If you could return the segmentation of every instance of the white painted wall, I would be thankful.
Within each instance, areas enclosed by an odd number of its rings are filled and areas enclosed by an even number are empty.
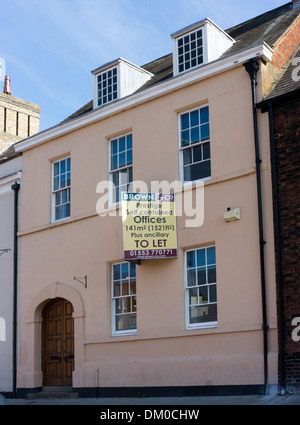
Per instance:
[[[13,262],[13,257],[14,253],[13,249],[14,237],[14,193],[11,187],[16,181],[20,182],[21,175],[19,172],[22,166],[21,157],[8,161],[0,165],[0,249],[10,249],[12,250],[0,256],[0,392],[11,392],[13,389],[12,372],[13,366],[12,362],[13,356]]]

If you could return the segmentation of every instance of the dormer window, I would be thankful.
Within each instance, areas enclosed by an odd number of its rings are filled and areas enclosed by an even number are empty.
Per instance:
[[[143,86],[153,75],[153,74],[121,58],[118,59],[92,71],[94,78],[94,108],[103,107],[110,103],[133,93]]]
[[[204,63],[203,37],[203,33],[202,29],[200,29],[177,39],[178,68],[179,73],[188,70]]]
[[[220,28],[209,19],[207,18],[204,20],[196,23],[173,34],[172,33],[173,43],[173,70],[175,76],[205,64],[217,59],[232,46],[234,40]]]
[[[113,68],[103,72],[97,75],[97,96],[98,106],[104,105],[118,98],[118,67]]]

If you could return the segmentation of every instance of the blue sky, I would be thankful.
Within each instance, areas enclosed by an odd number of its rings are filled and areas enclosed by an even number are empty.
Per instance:
[[[2,41],[0,51],[0,57],[4,59],[6,64],[6,72],[11,78],[12,95],[38,104],[41,108],[40,131],[57,124],[92,99],[93,91],[92,70],[114,59],[122,57],[138,65],[142,65],[171,52],[172,48],[171,34],[182,28],[203,18],[208,17],[225,30],[246,20],[287,3],[282,0],[125,0],[0,0]],[[3,81],[0,88],[3,91]]]

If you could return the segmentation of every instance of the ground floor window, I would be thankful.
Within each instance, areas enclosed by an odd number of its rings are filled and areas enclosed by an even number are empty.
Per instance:
[[[137,327],[137,316],[136,293],[136,265],[128,262],[123,262],[112,265],[112,332],[114,335],[136,333]]]
[[[186,320],[187,328],[191,329],[217,325],[217,294],[216,271],[216,253],[215,246],[210,246],[186,251],[185,256],[185,278],[186,300]]]

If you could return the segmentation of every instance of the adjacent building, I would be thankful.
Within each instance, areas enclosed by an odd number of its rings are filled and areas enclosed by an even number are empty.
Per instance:
[[[16,392],[17,351],[18,347],[18,257],[17,228],[19,215],[21,179],[22,175],[22,154],[15,152],[14,143],[39,131],[39,107],[35,104],[12,96],[9,77],[6,77],[3,91],[0,95],[0,214],[1,218],[0,225],[0,392],[9,395]]]
[[[290,393],[299,393],[300,379],[299,346],[299,327],[300,321],[299,298],[299,179],[299,157],[300,113],[300,52],[298,47],[293,55],[284,70],[283,74],[271,92],[259,106],[263,112],[269,115],[270,129],[270,143],[272,154],[273,193],[276,252],[277,292],[278,296],[279,350],[279,377],[281,388]]]
[[[299,43],[300,9],[297,2],[292,2],[225,31],[207,18],[172,34],[173,53],[139,67],[120,57],[92,71],[94,99],[62,123],[16,144],[15,151],[22,154],[22,199],[19,230],[20,252],[20,342],[17,387],[20,395],[39,391],[45,386],[70,386],[82,396],[124,395],[265,393],[278,391],[278,335],[273,198],[268,116],[255,108],[256,104],[269,95]],[[163,243],[171,229],[165,225],[163,214],[139,216],[131,230],[137,248],[132,250],[132,261],[124,260],[121,192],[162,193],[171,184],[177,212],[177,257],[169,259]],[[145,225],[149,234],[158,237],[159,258],[143,259],[141,252],[148,241],[139,239]]]

